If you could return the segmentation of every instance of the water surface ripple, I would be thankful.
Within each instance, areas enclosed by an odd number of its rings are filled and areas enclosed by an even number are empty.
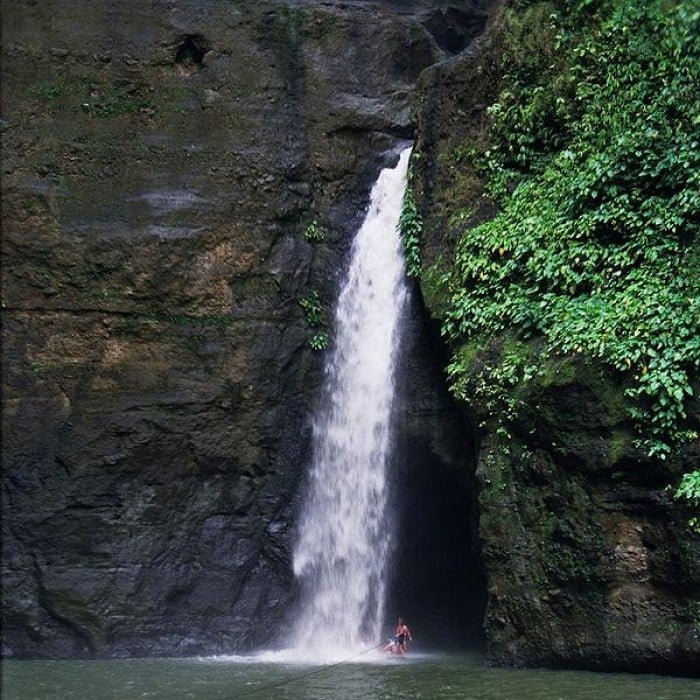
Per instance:
[[[480,654],[415,654],[404,659],[394,660],[376,657],[366,662],[319,666],[264,662],[254,657],[218,657],[214,658],[87,661],[2,661],[2,700],[129,700],[235,700],[247,698],[262,700],[438,700],[647,700],[697,700],[700,696],[700,680],[663,676],[564,671],[486,668]]]

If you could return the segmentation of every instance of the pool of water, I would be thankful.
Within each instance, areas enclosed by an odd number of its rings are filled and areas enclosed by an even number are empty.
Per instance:
[[[3,700],[117,700],[146,699],[153,700],[235,700],[248,698],[262,700],[405,700],[410,698],[477,700],[653,700],[699,700],[700,680],[663,676],[564,671],[486,668],[479,654],[413,654],[401,659],[375,657],[344,663],[315,665],[249,657],[219,657],[188,659],[163,659],[28,661],[4,660],[2,664],[1,696]]]

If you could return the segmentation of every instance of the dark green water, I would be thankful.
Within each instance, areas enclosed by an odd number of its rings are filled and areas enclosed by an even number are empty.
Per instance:
[[[477,700],[652,700],[699,700],[700,680],[644,675],[535,670],[493,669],[484,667],[480,655],[415,655],[404,659],[320,667],[316,666],[253,662],[240,659],[178,659],[87,661],[2,661],[2,700],[46,700],[51,699],[118,700],[204,700],[248,698],[262,700],[405,700],[410,698]]]

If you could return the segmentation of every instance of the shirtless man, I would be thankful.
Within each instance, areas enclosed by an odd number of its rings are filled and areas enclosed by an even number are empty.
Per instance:
[[[403,620],[402,618],[398,618],[398,621],[396,629],[397,653],[401,654],[405,654],[407,650],[407,640],[413,641],[412,635],[409,628]]]

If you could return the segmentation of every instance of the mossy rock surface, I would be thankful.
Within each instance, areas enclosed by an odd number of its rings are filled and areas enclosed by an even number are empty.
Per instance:
[[[625,391],[631,386],[626,376],[580,354],[554,354],[541,339],[500,330],[464,341],[457,338],[449,349],[461,369],[452,375],[454,392],[464,403],[478,433],[479,536],[489,591],[485,623],[489,658],[495,663],[696,674],[700,664],[697,617],[690,611],[697,596],[700,544],[686,524],[692,510],[674,500],[669,485],[677,484],[681,474],[700,467],[700,447],[696,440],[678,448],[664,461],[638,447],[639,428],[630,417]],[[454,259],[462,233],[498,215],[498,207],[473,164],[473,154],[489,150],[489,106],[496,101],[509,67],[503,60],[504,46],[516,51],[519,44],[505,34],[507,11],[495,14],[487,33],[458,58],[424,72],[413,108],[417,116],[420,159],[416,162],[414,189],[424,226],[421,285],[425,302],[439,328],[459,291]],[[553,40],[546,19],[554,4],[538,2],[525,12],[520,59],[537,62],[539,54],[526,52],[540,43],[544,48]],[[688,401],[689,424],[700,424],[697,400]]]

